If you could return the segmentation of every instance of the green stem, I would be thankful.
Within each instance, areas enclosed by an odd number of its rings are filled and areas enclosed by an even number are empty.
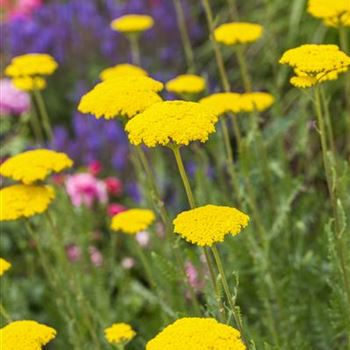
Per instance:
[[[215,292],[216,297],[216,301],[218,305],[220,317],[222,321],[226,323],[227,321],[224,305],[223,305],[217,278],[216,278],[213,264],[208,251],[206,247],[203,247],[203,250],[207,264],[212,285]]]
[[[189,35],[188,30],[186,24],[184,10],[182,5],[181,0],[173,0],[177,18],[177,22],[179,29],[184,50],[188,69],[190,71],[195,69],[194,56],[194,54]]]
[[[33,93],[38,109],[38,111],[41,117],[42,124],[47,136],[48,140],[52,140],[53,136],[52,128],[50,122],[50,121],[47,110],[41,91],[37,89],[33,89]]]
[[[237,7],[236,0],[227,0],[228,5],[230,13],[230,16],[233,21],[238,21],[239,19],[239,15]]]
[[[335,142],[333,129],[332,122],[330,116],[329,110],[327,104],[327,103],[323,88],[322,90],[321,88],[321,99],[323,103],[323,108],[325,119],[326,130],[327,134],[328,142],[330,146],[330,148],[334,155],[335,154],[336,154]]]
[[[336,168],[333,169],[328,158],[328,150],[326,136],[326,126],[322,112],[320,86],[315,86],[315,106],[317,117],[321,146],[323,161],[327,184],[332,206],[336,232],[335,237],[338,254],[340,262],[342,276],[345,294],[346,293],[348,309],[350,309],[350,279],[347,266],[348,266],[346,239],[347,239],[346,234],[342,235],[342,231],[340,215],[338,207],[338,192]],[[335,171],[335,181],[332,180],[332,172]]]
[[[32,128],[34,136],[36,142],[40,144],[44,139],[44,136],[41,128],[39,116],[34,110],[34,108],[32,107],[31,112],[30,119],[31,128]],[[35,106],[34,105],[34,97],[33,95],[31,99],[32,103],[32,106]]]
[[[139,66],[141,65],[141,60],[139,44],[139,35],[137,34],[131,34],[128,36],[130,43],[131,47],[132,63]]]
[[[175,145],[171,147],[170,147],[175,157],[179,172],[186,192],[188,201],[191,209],[194,209],[196,206],[194,198],[189,181],[183,162],[180,151],[180,147],[176,145]]]
[[[221,51],[217,42],[215,41],[214,36],[214,20],[212,11],[208,0],[202,0],[202,4],[205,11],[206,16],[209,30],[210,38],[213,48],[215,53],[216,61],[218,67],[223,88],[225,92],[229,92],[230,90],[230,86],[227,74],[225,69],[223,57]]]
[[[60,231],[57,227],[52,216],[49,211],[45,211],[45,216],[48,224],[51,230],[51,236],[55,239],[54,245],[56,250],[57,258],[58,258],[66,276],[70,282],[69,284],[72,288],[77,300],[80,305],[79,309],[80,309],[83,314],[83,318],[93,340],[95,348],[100,350],[101,348],[94,325],[92,321],[93,317],[93,313],[91,309],[91,306],[86,299],[78,283],[74,272],[68,262],[67,258],[65,254],[64,245],[64,239]]]
[[[252,83],[247,64],[246,63],[246,59],[244,56],[243,47],[239,44],[236,49],[236,55],[240,71],[241,76],[243,83],[244,88],[246,92],[251,92],[252,90]]]
[[[12,318],[11,317],[4,306],[2,305],[4,304],[0,303],[0,313],[3,318],[9,323],[12,322]]]
[[[249,345],[246,339],[241,320],[241,318],[236,308],[234,299],[229,287],[224,271],[222,262],[218,251],[215,245],[214,244],[211,248],[221,279],[222,283],[226,296],[228,302],[237,326],[241,334],[242,338],[246,345],[248,350],[249,350]]]

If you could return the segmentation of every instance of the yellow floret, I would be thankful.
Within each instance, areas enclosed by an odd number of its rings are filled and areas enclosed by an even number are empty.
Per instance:
[[[109,343],[114,344],[126,343],[135,337],[136,333],[129,324],[123,323],[117,323],[105,329],[105,337]]]
[[[248,225],[249,217],[242,212],[234,208],[214,205],[207,205],[198,208],[183,212],[177,215],[173,222],[174,226],[174,231],[190,242],[200,246],[211,246],[219,242],[222,242],[227,234],[237,235],[242,229]]]
[[[25,91],[42,90],[46,88],[47,84],[46,85],[46,80],[40,77],[35,77],[26,76],[22,77],[17,77],[12,79],[12,82],[15,87],[20,90]]]
[[[154,21],[152,17],[147,15],[128,14],[130,15],[125,15],[112,21],[111,28],[119,32],[128,33],[136,33],[145,31],[153,27]]]
[[[56,330],[52,328],[34,321],[22,320],[24,321],[16,321],[12,322],[4,327],[0,329],[0,337],[1,347],[5,350],[40,350],[56,336]]]
[[[119,117],[126,117],[130,118],[143,111],[148,107],[163,100],[157,93],[163,89],[163,84],[151,78],[144,76],[133,76],[131,77],[120,77],[106,80],[98,84],[90,91],[82,97],[77,110],[83,113],[91,113],[97,118],[103,117],[109,119]]]
[[[139,67],[131,64],[119,64],[113,67],[107,68],[103,70],[100,74],[100,78],[102,81],[119,77],[143,76],[147,76],[148,74],[146,71]]]
[[[69,168],[73,165],[73,161],[64,153],[46,149],[38,149],[24,152],[7,159],[0,167],[0,173],[2,176],[9,177],[15,180],[23,182],[25,184],[31,184],[39,180],[44,180],[47,176],[53,172],[59,172],[64,169]]]
[[[240,99],[241,95],[238,93],[228,92],[223,93],[215,93],[211,95],[201,99],[199,102],[205,106],[215,110],[216,114],[221,115],[229,112],[233,113],[237,113],[241,111],[241,106]]]
[[[241,111],[244,112],[250,112],[257,111],[261,112],[269,108],[274,102],[274,98],[271,94],[263,92],[253,92],[251,93],[246,93],[242,94],[240,99],[241,107]]]
[[[4,259],[2,258],[0,258],[0,276],[2,276],[5,272],[11,268],[11,263],[10,263]]]
[[[5,221],[16,220],[24,217],[28,218],[37,214],[40,214],[47,210],[49,205],[55,197],[55,193],[53,188],[49,186],[18,185],[17,185],[11,185],[13,186],[6,187],[0,190],[0,201],[1,205],[0,214],[0,221]]]
[[[245,350],[246,348],[241,338],[240,332],[231,326],[218,322],[212,318],[194,318],[183,318],[179,319],[164,329],[155,337],[148,342],[146,346],[146,350],[183,350],[187,349],[196,350]]]
[[[229,46],[237,44],[242,44],[254,42],[262,36],[263,28],[262,26],[258,24],[239,22],[234,22],[230,23],[223,24],[216,28],[214,32],[214,39],[218,42],[225,45]]]
[[[313,16],[317,18],[323,19],[324,23],[328,26],[338,27],[343,26],[350,26],[350,0],[309,0],[308,5],[308,12]]]
[[[155,215],[151,210],[145,209],[131,209],[120,213],[116,215],[112,218],[111,229],[115,231],[121,231],[128,234],[135,234],[146,229],[153,223],[155,219]]]
[[[18,77],[24,76],[51,75],[57,69],[58,65],[54,58],[47,54],[41,54],[33,53],[14,57],[11,62],[9,66],[7,66],[5,70],[5,74],[13,78]]]
[[[204,91],[206,87],[206,83],[205,79],[200,76],[191,74],[184,74],[180,75],[166,83],[166,90],[179,94],[196,94]]]
[[[197,141],[204,142],[208,140],[209,135],[215,131],[215,124],[219,118],[214,111],[205,107],[198,103],[181,101],[166,101],[153,105],[144,112],[136,116],[128,122],[125,129],[128,133],[129,141],[136,146],[142,143],[149,147],[154,147],[157,145],[167,145],[171,144],[186,145],[193,141]]]

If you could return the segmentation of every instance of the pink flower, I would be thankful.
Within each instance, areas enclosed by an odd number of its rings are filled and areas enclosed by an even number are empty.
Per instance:
[[[114,177],[109,177],[104,180],[107,188],[108,193],[111,195],[117,196],[121,194],[122,190],[122,184],[120,180]]]
[[[185,264],[185,269],[189,284],[195,289],[193,290],[201,290],[204,286],[204,285],[203,281],[200,280],[198,271],[197,270],[195,266],[189,261],[188,260]]]
[[[126,206],[125,208],[123,205],[116,203],[112,203],[108,205],[107,211],[109,216],[112,217],[126,210]]]
[[[97,161],[93,161],[88,165],[88,169],[90,173],[94,176],[97,176],[102,170],[102,165],[99,161],[95,160]]]
[[[134,267],[135,265],[135,260],[131,257],[125,257],[121,262],[122,267],[127,270],[128,270]]]
[[[150,236],[148,232],[146,231],[141,231],[136,235],[136,239],[140,246],[145,247],[147,247],[149,243],[150,239]]]
[[[89,248],[90,259],[92,263],[92,264],[98,267],[102,266],[103,262],[103,256],[102,254],[96,247],[92,246],[90,247]]]
[[[10,19],[21,17],[20,18],[30,17],[35,10],[41,6],[42,6],[42,0],[17,0],[17,2],[15,2],[15,5],[11,4],[7,6],[7,9],[9,13]],[[11,3],[11,1],[7,2],[5,0],[5,3]]]
[[[89,173],[77,173],[79,174],[68,176],[65,183],[65,184],[68,195],[69,195],[73,205],[77,207],[81,206],[83,204],[90,208],[92,207],[95,202],[101,203],[103,204],[107,203],[108,196],[107,195],[107,190],[104,182],[97,179]]]
[[[66,253],[69,261],[73,263],[79,260],[81,256],[81,251],[80,247],[74,244],[69,244],[71,245],[66,246]]]
[[[0,79],[0,92],[1,90],[0,99],[0,115],[9,115],[13,114],[18,115],[22,113],[26,112],[30,110],[31,104],[29,95],[25,92],[21,91],[14,87],[10,79]]]

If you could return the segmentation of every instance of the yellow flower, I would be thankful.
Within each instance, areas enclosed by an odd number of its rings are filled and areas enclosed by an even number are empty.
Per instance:
[[[184,74],[179,76],[167,82],[165,87],[169,92],[173,92],[179,94],[196,94],[204,91],[206,87],[206,83],[205,79],[200,76],[195,75],[191,74]]]
[[[10,323],[4,327],[0,329],[0,338],[1,348],[5,350],[40,350],[56,336],[56,330],[52,328],[34,321],[24,320],[22,321],[15,321]]]
[[[205,206],[186,211],[177,215],[173,222],[174,226],[174,231],[190,242],[202,246],[211,246],[216,243],[222,242],[227,234],[237,235],[242,229],[248,225],[249,217],[242,212],[234,208],[222,206],[210,205]]]
[[[4,259],[2,258],[0,258],[0,276],[2,276],[5,272],[11,268],[11,263],[10,263]]]
[[[209,134],[215,132],[215,124],[219,117],[212,111],[198,103],[194,102],[176,101],[166,101],[153,105],[144,112],[136,116],[127,123],[125,129],[128,133],[129,141],[136,146],[142,143],[149,147],[153,147],[157,145],[167,145],[173,143],[180,145],[187,145],[192,141],[199,141],[204,142],[208,140]]]
[[[143,111],[148,107],[158,102],[162,101],[161,97],[156,93],[163,89],[163,84],[151,78],[144,76],[134,76],[130,77],[122,77],[106,80],[96,85],[93,89],[83,96],[77,109],[83,113],[91,113],[97,118],[103,117],[107,119],[118,117],[118,116],[131,118],[138,113]]]
[[[0,167],[0,173],[2,176],[9,177],[15,180],[23,182],[25,184],[31,184],[39,180],[44,180],[51,172],[59,172],[72,166],[73,162],[66,154],[46,149],[37,149],[24,152],[7,159]]]
[[[256,92],[240,94],[231,92],[225,93],[216,93],[202,99],[200,101],[201,104],[212,109],[219,115],[221,115],[229,112],[234,113],[258,111],[263,111],[270,107],[274,101],[274,97],[270,94],[262,92]]]
[[[5,69],[5,74],[13,78],[23,76],[51,75],[57,69],[58,65],[54,58],[47,54],[43,54],[33,53],[14,57],[11,61],[10,65]]]
[[[239,22],[233,22],[231,23],[223,24],[216,28],[214,32],[214,39],[218,42],[228,46],[239,44],[251,43],[257,40],[262,36],[263,28],[262,26],[258,24]]]
[[[183,350],[187,349],[196,350],[245,350],[246,348],[241,339],[241,336],[239,331],[232,327],[218,322],[212,318],[183,318],[179,319],[164,329],[155,337],[148,342],[146,346],[146,350]]]
[[[0,201],[1,205],[0,216],[0,221],[6,221],[15,220],[24,217],[28,218],[36,214],[44,213],[56,195],[53,188],[49,186],[38,186],[17,184],[4,188],[0,190]]]
[[[292,84],[299,87],[310,87],[318,84],[324,81],[333,80],[337,79],[339,74],[348,71],[350,64],[350,57],[340,50],[337,45],[324,45],[308,44],[286,51],[283,55],[279,62],[279,63],[288,65],[294,68],[294,73],[297,75],[290,80]]]
[[[313,16],[317,18],[323,19],[324,23],[328,26],[338,27],[343,26],[350,26],[350,0],[309,0],[308,5],[308,12]]]
[[[107,68],[103,70],[100,74],[100,78],[102,81],[118,77],[133,76],[147,76],[148,74],[146,71],[139,67],[131,64],[126,63],[124,64],[119,64],[113,67]]]
[[[42,90],[46,88],[46,80],[41,77],[36,77],[24,76],[22,77],[17,77],[12,79],[12,83],[17,89],[25,91]]]
[[[269,108],[274,102],[274,98],[271,94],[262,92],[253,92],[251,93],[245,93],[241,95],[240,99],[241,107],[241,111],[244,112],[263,111]]]
[[[123,323],[117,323],[115,324],[114,324],[110,327],[105,329],[105,337],[109,343],[114,344],[126,343],[135,337],[136,333],[129,324]]]
[[[215,110],[216,114],[222,115],[229,112],[236,113],[241,112],[240,96],[242,96],[238,93],[228,92],[223,93],[215,93],[209,96],[202,98],[199,102],[205,106]]]
[[[148,228],[152,224],[155,219],[155,215],[151,210],[143,209],[131,209],[120,213],[116,215],[112,218],[111,229],[118,231],[122,231],[128,234],[135,234]]]
[[[130,15],[125,15],[112,21],[111,28],[119,32],[126,33],[137,33],[145,31],[153,27],[154,21],[152,17],[147,15],[128,14]]]

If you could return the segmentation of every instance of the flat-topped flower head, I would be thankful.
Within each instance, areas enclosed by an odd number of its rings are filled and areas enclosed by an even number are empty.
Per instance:
[[[309,0],[308,5],[308,12],[314,17],[322,19],[327,26],[339,27],[344,26],[350,26],[350,0]]]
[[[116,31],[128,34],[133,33],[138,33],[143,32],[153,27],[154,21],[152,17],[147,15],[129,14],[123,16],[116,19],[111,22],[111,28]]]
[[[254,42],[259,39],[262,35],[263,31],[263,27],[259,24],[240,22],[233,22],[229,23],[223,24],[216,28],[214,32],[214,39],[218,42],[224,45],[229,46],[240,44],[244,44]]]
[[[234,208],[224,206],[210,205],[200,207],[186,211],[185,211],[177,215],[173,222],[174,226],[174,232],[180,234],[183,238],[192,243],[201,246],[211,246],[219,242],[222,242],[227,234],[236,235],[244,228],[248,225],[249,220],[249,216]]]
[[[10,65],[5,68],[5,74],[13,78],[27,76],[43,76],[52,75],[57,68],[58,64],[53,57],[47,54],[33,53],[14,57],[11,61]]]
[[[22,76],[24,77],[17,77],[12,79],[12,82],[14,86],[18,89],[24,91],[43,90],[47,87],[46,81],[44,78],[40,77]]]
[[[154,222],[155,218],[155,214],[151,210],[145,209],[131,209],[122,212],[114,216],[111,223],[111,229],[115,231],[121,231],[128,234],[135,234],[141,231],[145,230]]]
[[[215,124],[218,119],[217,114],[213,111],[196,102],[174,101],[166,101],[153,105],[144,112],[139,114],[128,122],[125,129],[128,133],[129,141],[136,146],[142,143],[149,147],[154,147],[157,145],[163,145],[165,146],[173,144],[178,145],[187,145],[193,141],[206,142],[210,134],[215,132]]]
[[[103,117],[109,119],[119,117],[126,117],[131,118],[143,111],[150,106],[163,100],[157,93],[163,89],[163,84],[151,78],[144,76],[130,76],[128,77],[120,77],[106,80],[98,84],[90,91],[81,98],[78,109],[82,113],[91,113],[97,118]]]
[[[241,106],[240,99],[241,95],[239,93],[229,92],[225,92],[221,93],[215,93],[209,96],[203,98],[199,101],[202,105],[212,109],[220,116],[226,113],[239,113],[241,110]]]
[[[249,93],[245,93],[240,96],[241,111],[244,112],[250,112],[257,111],[261,112],[269,108],[273,104],[275,99],[274,98],[271,94],[263,92],[253,92]]]
[[[11,268],[11,263],[10,263],[4,259],[2,258],[0,258],[0,276],[1,276],[7,271]]]
[[[126,63],[122,64],[120,64],[104,69],[100,74],[100,78],[102,81],[119,77],[143,76],[147,76],[148,74],[145,70],[138,66]]]
[[[278,63],[287,64],[293,68],[296,76],[291,79],[292,84],[298,87],[310,87],[325,81],[337,79],[339,74],[348,71],[350,64],[350,57],[340,50],[337,45],[326,45],[308,44],[286,51]]]
[[[48,175],[54,172],[56,173],[72,166],[74,162],[64,153],[46,149],[37,149],[24,152],[14,156],[8,159],[0,165],[0,175],[11,178],[15,180],[23,182],[25,184],[31,184],[37,181],[46,179]]]
[[[49,205],[55,197],[54,189],[50,186],[40,186],[16,184],[11,186],[6,187],[0,190],[0,201],[1,205],[0,216],[0,221],[10,221],[22,218],[28,218],[37,214],[40,214],[46,211]]]
[[[4,327],[0,329],[0,333],[1,345],[4,350],[40,350],[53,339],[54,339],[57,333],[55,329],[52,328],[34,321],[24,320],[22,321],[15,321],[10,323]]]
[[[187,349],[196,350],[245,350],[246,348],[241,338],[240,332],[231,326],[221,323],[212,318],[201,318],[191,317],[179,319],[165,328],[155,337],[148,342],[146,346],[146,350],[183,350]]]
[[[204,91],[206,87],[206,83],[205,79],[200,76],[192,74],[184,74],[178,76],[171,80],[167,82],[165,86],[167,91],[172,92],[178,94],[196,94],[200,93]]]
[[[111,326],[107,328],[104,330],[105,336],[105,337],[109,343],[117,345],[120,344],[124,344],[128,342],[134,338],[136,334],[136,333],[129,324],[123,323],[116,323]]]

